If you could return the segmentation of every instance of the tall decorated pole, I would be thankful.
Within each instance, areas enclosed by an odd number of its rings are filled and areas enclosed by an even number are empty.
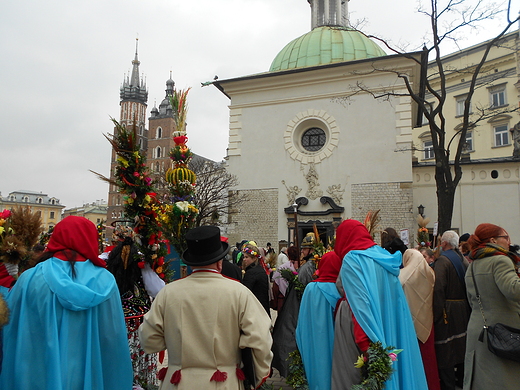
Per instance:
[[[173,167],[166,172],[165,180],[169,183],[169,188],[171,204],[166,205],[167,224],[169,228],[164,231],[168,239],[181,256],[186,248],[185,235],[186,231],[194,226],[199,211],[193,200],[196,189],[196,174],[187,166],[192,158],[193,154],[186,144],[188,140],[186,133],[187,97],[190,88],[183,90],[174,90],[170,100],[174,113],[174,117],[176,128],[173,134],[174,147],[170,151],[170,157],[173,162]]]
[[[94,172],[101,179],[117,186],[123,196],[124,214],[124,220],[133,224],[133,239],[138,249],[138,257],[130,261],[137,261],[140,268],[144,268],[146,262],[156,272],[158,276],[166,282],[171,281],[174,272],[164,265],[167,247],[162,230],[162,215],[164,211],[164,205],[159,201],[146,165],[146,157],[140,149],[137,139],[136,128],[129,129],[112,118],[116,129],[114,135],[105,135],[111,144],[117,156],[117,164],[115,168],[114,181],[102,175]]]

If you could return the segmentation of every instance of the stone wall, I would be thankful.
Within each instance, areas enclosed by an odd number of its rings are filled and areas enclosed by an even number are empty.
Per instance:
[[[379,215],[379,231],[383,230],[388,227],[391,227],[398,231],[402,229],[409,229],[410,244],[409,247],[415,247],[415,237],[418,226],[415,220],[415,216],[413,208],[413,198],[412,183],[367,183],[365,184],[355,184],[351,185],[352,218],[363,222],[369,210],[380,210]],[[375,237],[376,242],[380,243],[380,234],[376,232]]]
[[[265,247],[268,241],[275,247],[279,240],[278,233],[278,189],[272,189],[239,190],[239,192],[247,194],[248,200],[239,206],[235,213],[231,214],[226,229],[229,238],[229,242],[231,246],[244,239],[253,240],[260,246]]]

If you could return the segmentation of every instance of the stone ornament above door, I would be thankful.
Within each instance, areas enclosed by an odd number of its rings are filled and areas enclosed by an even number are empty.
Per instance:
[[[289,122],[284,133],[284,142],[285,148],[293,160],[299,161],[303,164],[319,163],[323,160],[330,156],[339,143],[339,129],[334,118],[324,110],[314,110],[310,109],[299,113]]]

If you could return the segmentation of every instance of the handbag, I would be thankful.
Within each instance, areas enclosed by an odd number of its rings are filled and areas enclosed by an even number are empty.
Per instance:
[[[520,329],[514,328],[501,323],[497,323],[494,325],[487,325],[481,301],[481,297],[477,286],[474,274],[475,262],[471,263],[472,269],[472,276],[476,292],[476,296],[484,323],[484,325],[478,339],[482,343],[486,333],[488,347],[489,351],[499,357],[510,360],[520,362]]]

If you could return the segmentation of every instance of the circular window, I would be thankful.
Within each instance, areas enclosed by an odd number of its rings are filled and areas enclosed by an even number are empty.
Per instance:
[[[303,148],[308,151],[314,152],[318,151],[325,145],[326,141],[326,136],[325,132],[321,129],[316,127],[314,127],[305,131],[302,136],[301,141]]]
[[[499,175],[497,170],[492,170],[491,173],[491,177],[494,179],[498,178]]]
[[[299,113],[292,119],[289,122],[284,133],[285,148],[293,160],[299,161],[304,164],[314,163],[318,163],[331,156],[334,150],[338,145],[340,132],[335,120],[332,116],[325,111],[321,110],[308,110]]]

